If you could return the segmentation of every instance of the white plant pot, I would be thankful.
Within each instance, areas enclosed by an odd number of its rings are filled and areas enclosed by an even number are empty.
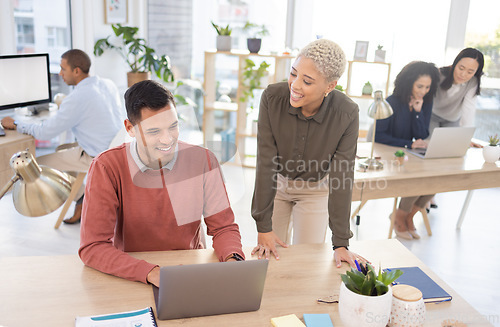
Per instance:
[[[492,146],[488,145],[483,147],[483,154],[484,160],[488,163],[494,163],[498,160],[500,159],[500,146]]]
[[[392,302],[392,290],[391,286],[386,294],[379,296],[367,296],[358,294],[350,291],[342,281],[340,288],[339,301],[339,314],[344,326],[349,327],[385,327],[387,324],[390,318]]]
[[[225,35],[217,35],[216,44],[217,51],[231,51],[232,42],[231,40],[231,36]]]
[[[374,61],[377,62],[385,62],[386,50],[375,50],[375,54]]]

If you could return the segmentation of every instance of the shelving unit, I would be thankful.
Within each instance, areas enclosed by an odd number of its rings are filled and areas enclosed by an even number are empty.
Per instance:
[[[370,95],[360,95],[352,93],[352,88],[351,84],[353,79],[353,67],[357,65],[378,65],[382,68],[386,68],[386,75],[382,75],[387,78],[381,83],[385,85],[385,91],[384,96],[387,97],[388,95],[390,81],[391,63],[379,62],[357,61],[348,61],[347,82],[346,93],[349,97],[356,98],[370,99],[374,98]],[[376,80],[381,80],[382,76],[378,77],[377,75],[378,79]],[[376,91],[375,87],[373,91]]]
[[[250,167],[255,167],[254,160],[246,160],[245,139],[251,137],[256,137],[256,135],[247,129],[247,103],[239,101],[243,93],[244,88],[243,83],[243,70],[245,66],[245,59],[252,57],[259,57],[265,60],[268,58],[273,60],[274,71],[270,71],[269,79],[269,83],[273,83],[287,79],[289,72],[291,60],[296,57],[291,55],[260,54],[251,54],[247,51],[237,50],[227,51],[205,51],[204,86],[205,93],[204,98],[203,125],[203,133],[205,146],[214,139],[215,130],[214,111],[236,112],[236,119],[235,144],[239,153],[243,159],[243,166]],[[216,57],[221,55],[236,57],[238,58],[238,70],[237,74],[238,84],[235,102],[229,103],[220,102],[216,101],[216,70],[217,72]],[[260,85],[264,88],[268,85]]]

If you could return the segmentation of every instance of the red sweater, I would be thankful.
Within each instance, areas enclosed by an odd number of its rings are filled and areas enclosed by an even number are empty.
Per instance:
[[[102,153],[93,160],[89,170],[83,206],[79,255],[85,264],[100,271],[127,279],[146,283],[147,274],[157,265],[131,257],[127,252],[176,250],[204,248],[200,238],[201,216],[204,216],[208,235],[213,236],[213,246],[220,262],[234,252],[243,256],[239,231],[227,196],[217,160],[213,154],[204,148],[179,142],[177,159],[171,172],[167,169],[141,171],[130,155],[130,144],[123,144]]]

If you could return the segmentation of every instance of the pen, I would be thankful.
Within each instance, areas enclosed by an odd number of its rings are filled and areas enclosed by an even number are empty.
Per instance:
[[[355,260],[355,263],[358,271],[362,272],[361,268],[357,260]]]

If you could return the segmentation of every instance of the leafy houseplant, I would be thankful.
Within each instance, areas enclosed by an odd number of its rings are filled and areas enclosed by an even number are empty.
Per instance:
[[[497,145],[500,143],[500,140],[497,133],[493,136],[489,136],[489,143],[488,145],[483,147],[483,156],[486,162],[490,163],[494,163],[498,160],[500,159],[500,146]]]
[[[341,275],[342,282],[340,290],[339,301],[339,310],[340,316],[345,326],[386,326],[390,316],[392,300],[392,289],[388,286],[404,273],[399,270],[392,270],[383,272],[379,269],[378,275],[370,264],[366,264],[366,266],[360,265],[361,271],[352,269]],[[377,317],[380,319],[368,319],[371,317]]]
[[[270,65],[265,61],[261,62],[261,64],[256,68],[256,64],[252,60],[247,58],[245,61],[245,66],[242,73],[243,78],[242,83],[244,87],[242,95],[239,100],[241,102],[247,102],[254,97],[253,91],[261,87],[261,82],[262,78],[266,75],[267,69]],[[253,108],[253,105],[250,106]]]
[[[400,270],[391,270],[382,272],[380,268],[378,274],[376,274],[374,269],[369,263],[366,266],[360,265],[362,271],[355,270],[351,268],[351,271],[346,271],[346,273],[341,275],[341,279],[348,289],[358,294],[370,296],[379,296],[388,292],[389,286],[392,283],[404,273]]]
[[[155,73],[158,78],[166,82],[170,82],[174,81],[174,75],[171,69],[170,59],[167,55],[158,56],[153,48],[149,47],[145,39],[137,37],[138,29],[137,27],[122,26],[121,24],[113,24],[112,28],[115,36],[120,39],[121,44],[117,45],[110,42],[110,36],[97,40],[94,46],[94,54],[98,57],[102,55],[105,51],[109,49],[118,51],[130,68],[128,75],[129,86],[141,80],[148,79],[151,72]],[[139,79],[135,79],[137,74],[142,75]]]
[[[341,92],[345,92],[345,90],[342,85],[338,84],[335,86],[335,89]]]
[[[247,21],[243,28],[243,29],[249,36],[247,40],[247,45],[250,53],[258,53],[261,47],[262,37],[269,35],[269,32],[265,25],[260,25]]]
[[[230,51],[231,49],[231,36],[232,30],[229,25],[229,24],[225,27],[215,24],[212,20],[211,22],[212,26],[213,26],[217,33],[217,38],[216,43],[217,51]]]

